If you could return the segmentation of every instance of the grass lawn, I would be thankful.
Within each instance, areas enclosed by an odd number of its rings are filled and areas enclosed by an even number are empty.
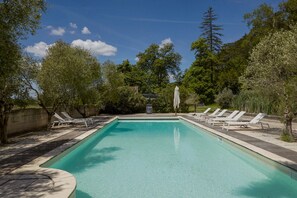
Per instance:
[[[214,103],[214,104],[203,106],[197,106],[196,112],[197,111],[199,113],[200,113],[204,112],[207,108],[211,108],[210,112],[213,112],[216,108],[220,108],[220,106],[218,104]],[[195,108],[193,104],[192,106],[189,107],[189,112],[195,112]]]

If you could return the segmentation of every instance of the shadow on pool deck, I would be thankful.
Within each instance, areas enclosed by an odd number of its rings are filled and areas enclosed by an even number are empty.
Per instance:
[[[99,126],[103,124],[104,120],[105,121],[113,117],[108,116],[103,118],[96,119],[94,125],[91,125],[93,126],[87,128],[83,127],[79,127],[73,128],[74,129],[70,132],[66,134],[49,141],[46,141],[38,145],[29,148],[21,152],[15,154],[10,157],[3,159],[0,160],[0,175],[4,175],[20,167],[25,164],[26,164],[35,159],[58,147],[82,134],[84,132],[91,129]],[[32,140],[36,142],[36,139]],[[67,128],[69,128],[68,125]]]
[[[52,130],[50,134],[56,134],[66,129],[70,131],[58,137],[48,140],[42,136],[49,133],[43,133],[43,135],[34,133],[34,135],[26,134],[22,136],[20,142],[16,142],[13,144],[8,145],[8,149],[4,148],[1,153],[5,154],[5,151],[9,153],[8,157],[4,157],[0,158],[0,197],[42,197],[51,192],[63,191],[63,185],[54,184],[51,178],[46,175],[50,174],[53,178],[56,172],[49,169],[42,169],[37,172],[25,171],[16,174],[11,172],[54,149],[70,141],[84,133],[86,131],[103,126],[106,121],[110,120],[113,116],[105,116],[103,117],[96,117],[94,125],[87,128],[80,126],[63,126]],[[109,153],[108,149],[103,149],[100,153]],[[20,148],[16,145],[24,145],[28,146],[24,148]],[[110,152],[113,150],[119,150],[111,147]],[[38,140],[38,136],[43,138],[39,139]],[[104,160],[110,160],[109,158]]]

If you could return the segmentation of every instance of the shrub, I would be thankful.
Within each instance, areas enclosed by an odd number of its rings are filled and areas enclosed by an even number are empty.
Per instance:
[[[284,132],[281,134],[281,140],[285,141],[286,142],[295,142],[295,141],[288,133]]]
[[[144,112],[145,110],[145,106],[146,102],[144,97],[139,93],[130,87],[127,86],[117,87],[117,99],[112,101],[113,100],[110,100],[106,99],[105,106],[103,110],[103,112],[110,113],[117,113],[122,114],[135,113]]]
[[[254,92],[256,91],[244,90],[246,91],[241,91],[239,95],[235,96],[232,102],[232,106],[237,109],[246,111],[258,113],[259,112],[264,112],[268,114],[278,114],[279,104],[279,103],[276,98],[271,95],[267,95],[269,94]]]
[[[156,90],[156,92],[158,96],[156,99],[152,100],[153,110],[154,112],[159,113],[165,113],[174,112],[173,103],[174,91],[175,85],[171,84],[170,84],[163,88]],[[185,87],[181,86],[179,87],[180,95],[180,99],[179,112],[188,112],[188,109],[189,105],[185,103],[187,99],[189,94],[188,95],[188,91]]]
[[[233,98],[234,98],[234,96],[232,92],[233,91],[227,88],[226,88],[224,89],[223,90],[223,91],[216,95],[216,100],[215,98],[216,103],[217,103],[223,108],[229,108],[231,106]]]

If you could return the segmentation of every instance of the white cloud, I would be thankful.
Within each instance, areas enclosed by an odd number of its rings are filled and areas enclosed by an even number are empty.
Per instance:
[[[69,23],[70,27],[71,27],[75,29],[77,29],[78,28],[76,24],[71,22]]]
[[[166,45],[169,44],[173,44],[172,40],[169,38],[165,38],[167,39],[162,40],[160,45],[158,46],[161,48],[162,48]]]
[[[38,42],[40,43],[36,43],[32,46],[29,46],[24,49],[26,52],[34,54],[37,57],[41,57],[41,58],[45,56],[47,53],[48,48],[52,46],[54,44],[50,44],[48,45],[47,43],[43,42]]]
[[[61,27],[54,28],[52,27],[50,28],[51,30],[50,35],[61,36],[63,36],[65,32],[65,29]]]
[[[91,34],[90,30],[85,26],[84,28],[83,26],[82,32],[81,30],[82,34]]]
[[[98,56],[98,55],[107,56],[113,56],[116,54],[117,50],[117,48],[111,45],[106,44],[106,43],[99,40],[98,41],[86,40],[85,41],[80,39],[72,41],[71,45],[73,46],[82,48],[90,51],[93,55]],[[47,55],[47,52],[50,47],[54,45],[55,44],[48,44],[44,42],[40,41],[42,42],[35,43],[35,44],[31,46],[27,46],[24,50],[29,53],[32,53],[34,56],[42,58]]]
[[[75,31],[71,30],[73,31],[69,31],[70,34],[75,34]]]
[[[139,58],[137,57],[134,59],[137,63],[139,60]]]
[[[104,42],[100,41],[101,40],[95,41],[89,40],[89,39],[84,41],[84,40],[79,39],[77,40],[72,41],[71,45],[73,46],[80,47],[84,49],[88,50],[94,55],[99,56],[97,55],[108,56],[113,56],[116,54],[117,50],[117,48],[111,45],[109,45]]]

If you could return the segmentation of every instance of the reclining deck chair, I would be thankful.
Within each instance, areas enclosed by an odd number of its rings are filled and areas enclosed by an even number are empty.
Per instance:
[[[58,125],[65,124],[69,124],[73,122],[71,121],[69,121],[62,118],[61,116],[56,113],[53,115],[57,120],[53,121],[52,123],[52,127],[56,125],[56,124]]]
[[[211,119],[223,117],[223,116],[227,111],[227,109],[223,109],[220,113],[213,115],[211,115],[205,116],[205,122],[208,122],[209,119]]]
[[[251,125],[260,124],[262,129],[264,129],[263,125],[266,125],[269,129],[270,127],[268,123],[264,123],[260,121],[267,115],[263,113],[259,113],[259,114],[252,119],[253,120],[247,121],[229,121],[225,122],[223,126],[222,127],[222,128],[227,130],[228,132],[229,126],[236,126],[245,127],[245,128],[249,126],[247,125]]]
[[[213,116],[217,115],[217,114],[220,110],[220,108],[217,108],[216,110],[209,115],[205,114],[206,115],[202,115],[198,117],[194,117],[200,121],[204,120],[206,117],[207,116]]]
[[[55,112],[54,117],[58,119],[58,120],[53,122],[52,125],[53,126],[55,126],[55,124],[61,125],[62,124],[68,124],[75,123],[73,124],[81,123],[85,124],[86,127],[88,127],[88,124],[86,120],[78,119],[71,120],[67,120],[61,117],[59,114],[56,113]]]
[[[188,115],[193,116],[198,116],[198,117],[202,115],[206,115],[211,109],[212,108],[207,108],[204,112],[200,113],[191,113]]]
[[[93,119],[91,118],[74,118],[70,116],[67,112],[60,112],[64,115],[62,116],[65,116],[66,120],[74,121],[75,122],[77,120],[86,120],[86,121],[91,123],[92,125],[93,123]]]
[[[243,111],[242,111],[238,113],[237,109],[236,111],[232,112],[228,117],[224,118],[215,118],[209,121],[208,123],[213,124],[211,125],[222,124],[225,122],[230,121],[237,121],[247,112]]]

